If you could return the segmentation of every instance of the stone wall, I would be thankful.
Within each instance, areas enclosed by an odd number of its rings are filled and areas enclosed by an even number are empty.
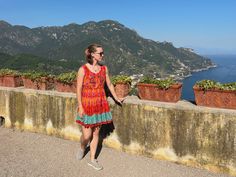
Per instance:
[[[101,130],[102,143],[107,146],[130,153],[143,155],[154,158],[167,160],[187,165],[206,168],[213,171],[218,171],[225,172],[232,175],[236,175],[236,110],[210,108],[197,106],[187,101],[180,101],[177,103],[166,103],[140,100],[136,97],[128,97],[122,106],[115,104],[113,100],[109,98],[112,113],[114,122],[111,124],[103,126]],[[75,123],[77,104],[76,95],[72,93],[61,93],[54,91],[44,91],[19,88],[12,88],[0,87],[0,116],[4,117],[5,121],[5,127],[22,129],[31,131],[38,132],[78,141],[81,134],[80,126]]]

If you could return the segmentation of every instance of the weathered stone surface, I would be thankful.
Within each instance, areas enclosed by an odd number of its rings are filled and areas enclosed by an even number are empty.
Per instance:
[[[236,110],[210,108],[197,106],[189,102],[183,101],[176,103],[166,103],[140,100],[136,97],[128,97],[121,106],[115,104],[113,100],[109,99],[114,122],[113,124],[103,126],[101,130],[101,135],[104,139],[104,144],[110,147],[132,153],[136,153],[159,159],[164,159],[193,166],[200,166],[215,171],[222,171],[227,172],[232,175],[236,175]],[[80,128],[75,122],[77,106],[76,94],[70,93],[61,93],[54,91],[44,91],[19,88],[12,88],[0,87],[0,116],[5,117],[5,127],[14,127],[61,137],[78,141],[81,134]]]

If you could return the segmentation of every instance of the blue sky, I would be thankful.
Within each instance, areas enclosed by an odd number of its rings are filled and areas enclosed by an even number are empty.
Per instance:
[[[129,28],[133,29],[139,33],[142,37],[162,42],[163,41],[172,42],[175,47],[189,47],[195,49],[196,52],[202,54],[236,54],[236,0],[141,0],[132,1],[124,0],[119,0],[115,1],[109,0],[82,0],[0,0],[0,20],[4,20],[13,25],[22,25],[30,27],[47,26],[61,26],[73,23],[82,24],[89,21],[99,21],[108,19],[117,21]]]

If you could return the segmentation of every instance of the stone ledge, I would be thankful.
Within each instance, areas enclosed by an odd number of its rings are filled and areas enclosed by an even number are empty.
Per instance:
[[[104,145],[130,153],[143,155],[154,158],[163,159],[192,166],[200,166],[215,171],[227,172],[232,175],[236,175],[236,110],[212,108],[197,106],[189,102],[183,100],[176,103],[168,103],[162,102],[141,100],[134,96],[129,96],[124,102],[122,106],[117,105],[111,98],[108,97],[114,122],[114,127],[109,125],[102,127],[101,135],[104,139]],[[0,116],[5,117],[5,126],[17,128],[30,131],[43,133],[68,139],[78,141],[81,134],[80,127],[75,122],[77,103],[76,94],[72,93],[62,93],[54,91],[45,91],[21,88],[16,88],[0,87]]]
[[[202,106],[198,106],[194,104],[189,101],[185,100],[181,100],[176,103],[161,102],[157,101],[143,100],[140,99],[136,96],[127,96],[123,103],[142,105],[147,105],[160,107],[167,108],[172,108],[186,110],[191,110],[203,112],[222,113],[236,115],[236,110],[232,109],[215,108]],[[12,88],[10,87],[0,87],[0,90],[16,91],[17,92],[28,93],[39,94],[55,96],[67,97],[76,98],[76,93],[58,92],[54,90],[42,90],[26,89],[23,87]],[[110,97],[108,97],[108,100],[110,104],[115,104],[115,101]]]

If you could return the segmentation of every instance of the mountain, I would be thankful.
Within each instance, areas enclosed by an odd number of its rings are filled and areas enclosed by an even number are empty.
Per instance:
[[[77,64],[75,61],[71,61],[59,60],[58,61],[54,60],[49,60],[49,59],[30,54],[17,54],[13,56],[8,54],[2,53],[0,51],[0,68],[9,68],[20,71],[34,70],[39,71],[46,71],[50,73],[57,74],[64,72],[68,72],[69,71],[74,70],[74,66],[78,65]]]
[[[166,77],[172,75],[180,77],[189,75],[189,74],[194,71],[214,66],[210,59],[198,55],[188,48],[177,48],[168,42],[160,42],[142,38],[137,32],[128,28],[116,21],[108,20],[97,22],[90,21],[81,25],[73,23],[65,26],[57,26],[30,28],[18,25],[12,25],[4,21],[0,21],[0,53],[10,55],[5,59],[10,61],[1,62],[0,67],[10,67],[22,69],[21,66],[21,62],[27,64],[27,62],[31,63],[31,67],[38,67],[33,63],[40,62],[41,69],[45,68],[41,66],[48,66],[47,70],[60,72],[60,69],[64,70],[77,70],[79,66],[85,62],[84,51],[87,46],[92,43],[99,43],[104,47],[105,57],[105,63],[109,68],[111,74],[148,75],[152,75],[156,77]],[[25,56],[28,61],[23,61]],[[31,57],[33,61],[29,61]],[[16,57],[18,60],[16,63]]]

